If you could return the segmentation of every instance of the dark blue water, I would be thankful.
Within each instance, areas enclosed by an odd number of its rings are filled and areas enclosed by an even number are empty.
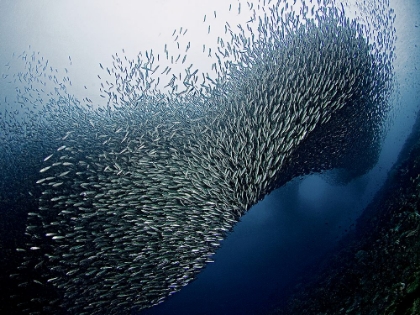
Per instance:
[[[380,161],[370,173],[342,186],[327,183],[322,177],[315,175],[292,181],[282,188],[275,191],[250,210],[233,229],[213,258],[215,262],[208,265],[196,280],[161,304],[139,313],[143,315],[172,314],[262,314],[271,310],[287,297],[288,290],[305,271],[309,272],[315,268],[318,260],[328,254],[338,243],[341,237],[352,231],[356,219],[383,182],[402,145],[415,116],[420,97],[419,73],[419,47],[420,11],[416,0],[408,1],[392,1],[398,4],[397,29],[399,40],[397,47],[398,58],[396,66],[400,92],[394,106],[399,107],[389,136],[385,142]],[[42,7],[32,16],[25,6],[23,1],[12,4],[0,3],[0,12],[8,16],[0,24],[1,47],[0,54],[2,74],[6,74],[4,68],[13,52],[19,53],[30,45],[53,59],[66,61],[63,66],[67,66],[67,56],[79,53],[87,57],[79,63],[79,69],[93,60],[96,67],[94,71],[84,71],[88,80],[96,76],[97,64],[104,56],[98,56],[103,43],[113,47],[112,53],[133,40],[128,34],[133,30],[128,27],[124,33],[126,37],[118,34],[118,41],[112,43],[111,38],[94,36],[101,27],[97,25],[86,29],[81,27],[63,34],[57,27],[49,26],[52,20],[67,19],[78,11],[58,10],[56,6],[48,16],[48,7]],[[10,268],[17,262],[15,254],[12,250],[24,233],[26,207],[30,196],[27,192],[17,197],[22,203],[1,202],[0,227],[2,231],[2,260]],[[89,22],[89,14],[96,23],[108,23],[110,17],[102,16],[98,7],[97,16],[91,12],[82,18]],[[3,294],[11,283],[7,274],[2,274],[0,286]],[[3,85],[0,97],[12,100],[14,91]],[[23,173],[17,178],[10,179],[15,185],[27,181]],[[149,49],[148,43],[133,43],[138,49]],[[97,89],[99,82],[79,82],[81,89],[85,83]],[[93,44],[79,34],[88,33],[90,29]],[[13,184],[8,192],[2,196],[13,194]],[[40,31],[33,33],[29,32],[36,29],[37,24]],[[55,33],[60,34],[58,41]],[[6,299],[6,303],[13,303]]]
[[[296,283],[296,279],[305,272],[314,269],[317,261],[336,245],[339,239],[353,229],[355,219],[360,213],[360,199],[366,188],[366,179],[362,178],[354,181],[346,186],[330,186],[320,176],[312,175],[301,180],[297,179],[272,193],[250,210],[235,227],[233,231],[222,243],[221,247],[214,256],[215,262],[208,265],[196,280],[162,304],[140,313],[149,315],[166,314],[262,314],[271,310],[285,298],[291,285]]]

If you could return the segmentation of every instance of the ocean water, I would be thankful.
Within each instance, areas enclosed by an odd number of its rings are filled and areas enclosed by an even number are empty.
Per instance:
[[[193,281],[159,305],[140,311],[133,310],[131,314],[268,314],[286,300],[289,290],[300,276],[315,271],[318,261],[327,256],[339,243],[342,237],[352,232],[358,218],[386,179],[413,125],[419,108],[420,76],[419,70],[420,20],[420,4],[415,0],[406,1],[394,0],[389,4],[395,11],[396,42],[394,67],[396,81],[395,90],[390,99],[391,107],[390,116],[378,161],[370,171],[344,184],[337,183],[337,170],[298,177],[272,192],[240,218],[211,259],[215,261],[208,264]],[[61,84],[65,84],[68,95],[75,95],[83,104],[94,107],[104,102],[103,94],[106,72],[103,68],[110,67],[115,60],[112,55],[135,57],[139,51],[163,51],[166,42],[176,48],[176,42],[171,35],[174,28],[181,34],[188,30],[182,38],[183,48],[192,43],[187,57],[201,72],[211,71],[211,64],[201,52],[203,43],[207,48],[215,47],[218,35],[224,34],[225,20],[232,25],[247,23],[248,14],[237,14],[238,2],[232,2],[233,14],[226,1],[202,1],[198,2],[158,1],[89,2],[77,1],[40,2],[18,1],[0,3],[0,12],[6,12],[0,22],[0,59],[2,79],[0,87],[0,119],[8,123],[8,115],[19,109],[18,121],[30,118],[43,105],[37,100],[50,93],[58,96]],[[43,147],[42,134],[31,133],[32,127],[27,129],[26,141],[40,144],[31,146],[28,153],[25,143],[13,142],[14,151],[2,150],[2,165],[14,166],[16,155],[28,162],[21,168],[16,167],[14,172],[1,172],[2,190],[0,194],[1,262],[1,311],[8,314],[21,313],[21,307],[16,305],[38,297],[32,289],[22,294],[18,279],[9,277],[23,261],[16,251],[24,242],[27,212],[37,212],[39,189],[34,183],[38,178],[43,159],[50,154],[51,148]],[[31,72],[24,67],[20,56],[40,60],[57,70],[47,72],[48,86],[24,88],[29,79],[23,75]],[[182,57],[173,67],[172,73],[183,72]],[[56,298],[55,292],[46,291],[47,300]],[[40,166],[31,172],[32,164]],[[38,157],[35,162],[30,161],[31,157]],[[55,81],[54,76],[65,79]],[[3,141],[14,140],[2,137]]]
[[[300,180],[296,179],[271,194],[251,209],[235,227],[232,233],[222,242],[222,246],[214,257],[215,263],[211,264],[200,274],[196,280],[162,304],[140,314],[266,314],[280,304],[297,278],[304,273],[311,271],[316,264],[338,241],[342,236],[352,230],[360,203],[356,197],[367,185],[361,181],[350,184],[346,187],[330,187],[319,177],[312,175]]]

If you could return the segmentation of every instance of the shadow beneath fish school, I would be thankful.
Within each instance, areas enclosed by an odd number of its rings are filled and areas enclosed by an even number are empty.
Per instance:
[[[198,276],[196,280],[158,306],[145,310],[137,314],[146,315],[177,314],[263,314],[273,309],[286,299],[290,288],[301,274],[310,271],[322,257],[336,245],[338,240],[351,229],[355,220],[360,214],[359,200],[366,186],[366,178],[359,178],[344,186],[335,186],[326,182],[322,176],[310,175],[301,179],[297,178],[275,191],[249,210],[222,243],[221,247],[213,257],[215,262],[208,265]]]

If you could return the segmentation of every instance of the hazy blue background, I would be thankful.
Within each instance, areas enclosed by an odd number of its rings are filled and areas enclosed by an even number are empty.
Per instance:
[[[370,173],[344,186],[333,186],[317,175],[309,176],[301,180],[295,180],[268,196],[245,215],[214,257],[215,262],[211,264],[199,275],[198,279],[161,305],[143,313],[148,314],[227,314],[251,314],[270,307],[275,299],[300,272],[311,267],[311,262],[332,247],[346,231],[352,228],[354,221],[384,180],[410,129],[419,106],[420,88],[419,81],[420,5],[418,0],[395,0],[390,2],[397,15],[396,25],[398,38],[396,68],[399,91],[393,102],[393,121],[378,164]],[[229,2],[223,0],[141,1],[0,1],[0,74],[0,97],[14,98],[14,85],[7,83],[7,75],[22,70],[9,67],[12,54],[30,50],[37,51],[48,60],[53,67],[69,69],[69,75],[73,85],[70,89],[79,99],[86,97],[99,102],[99,61],[105,66],[111,63],[111,55],[124,49],[128,55],[133,57],[140,51],[150,49],[162,51],[165,43],[174,44],[171,34],[175,28],[183,27],[188,29],[184,42],[191,41],[192,48],[189,52],[189,61],[205,72],[209,70],[212,62],[201,53],[202,43],[215,46],[217,35],[223,35],[223,25],[227,19],[232,26],[244,20],[248,15],[237,16],[236,1],[232,1],[235,12],[228,13]],[[210,23],[212,27],[211,35],[207,35],[207,27]],[[203,24],[203,17],[206,13],[207,21]],[[73,60],[70,67],[68,56]],[[217,10],[217,18],[212,14]]]

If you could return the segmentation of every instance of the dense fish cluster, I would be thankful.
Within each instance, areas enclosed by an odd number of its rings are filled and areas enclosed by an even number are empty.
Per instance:
[[[290,10],[287,4],[280,1],[274,4],[248,5],[253,15],[246,27],[239,25],[237,31],[226,25],[229,41],[218,40],[214,77],[204,74],[200,83],[198,70],[188,67],[183,78],[173,75],[165,87],[160,89],[154,75],[169,75],[170,68],[160,69],[157,54],[151,51],[139,55],[138,60],[131,61],[115,55],[113,67],[105,69],[114,81],[106,81],[101,90],[107,105],[95,109],[87,98],[84,106],[67,92],[57,80],[55,93],[38,113],[26,113],[35,119],[18,121],[39,144],[27,166],[36,168],[34,195],[39,195],[37,210],[29,212],[26,230],[27,244],[17,250],[22,253],[23,261],[15,277],[24,279],[31,273],[33,278],[20,284],[36,288],[53,287],[58,293],[56,298],[45,301],[36,297],[22,307],[29,313],[37,313],[37,303],[44,305],[40,312],[67,312],[71,314],[125,314],[157,304],[189,283],[208,262],[226,234],[246,211],[274,189],[296,176],[336,168],[351,168],[354,158],[365,159],[359,168],[353,168],[353,176],[366,171],[376,161],[393,78],[393,39],[388,15],[376,26],[386,32],[379,35],[363,24],[347,19],[341,6],[336,7],[329,2]],[[165,46],[166,60],[185,62],[186,56],[169,56]],[[37,60],[42,73],[50,66]],[[3,130],[13,130],[11,124],[2,126]],[[185,35],[186,30],[181,30],[173,36]]]

